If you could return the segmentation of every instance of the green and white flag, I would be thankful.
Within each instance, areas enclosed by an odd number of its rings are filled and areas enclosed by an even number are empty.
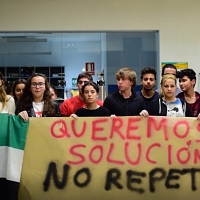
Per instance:
[[[25,142],[29,124],[27,121],[26,123],[18,116],[12,115],[8,116],[8,114],[0,114],[0,199],[16,199],[17,197],[18,185],[19,185],[22,166],[24,151]]]

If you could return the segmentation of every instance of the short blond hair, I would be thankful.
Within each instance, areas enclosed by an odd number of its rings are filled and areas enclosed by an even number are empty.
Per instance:
[[[115,78],[116,76],[116,79],[122,78],[126,78],[125,77],[129,79],[133,84],[134,87],[136,84],[136,79],[137,77],[136,72],[129,68],[123,68],[119,69],[116,73]]]

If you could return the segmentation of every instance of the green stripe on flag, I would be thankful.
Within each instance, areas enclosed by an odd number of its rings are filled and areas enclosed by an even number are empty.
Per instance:
[[[1,126],[0,131],[0,146],[7,146],[7,142],[8,128],[8,114],[0,114],[0,125],[1,123],[0,128]]]
[[[12,147],[18,149],[24,150],[25,143],[28,130],[29,122],[24,122],[22,118],[18,116],[12,115],[8,116],[8,114],[0,114],[0,123],[2,128],[0,128],[0,146],[7,146]]]

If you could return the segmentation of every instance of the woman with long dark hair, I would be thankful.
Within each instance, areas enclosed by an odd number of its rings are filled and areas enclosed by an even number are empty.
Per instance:
[[[51,99],[50,91],[49,88],[49,84],[45,75],[39,73],[35,73],[27,80],[23,93],[20,100],[17,104],[16,110],[15,113],[16,114],[20,116],[26,121],[28,120],[28,117],[53,117],[60,116],[59,108],[58,104]]]
[[[13,84],[12,89],[12,96],[14,97],[15,103],[16,105],[17,103],[21,97],[23,93],[24,87],[25,89],[26,80],[24,79],[18,79],[20,80],[16,80]]]
[[[14,100],[12,96],[6,94],[4,87],[4,85],[3,76],[1,72],[0,73],[0,113],[14,113],[15,111],[15,104]]]

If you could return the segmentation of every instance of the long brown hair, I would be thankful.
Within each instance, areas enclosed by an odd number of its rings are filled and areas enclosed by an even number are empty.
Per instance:
[[[55,105],[51,98],[51,96],[49,88],[49,84],[45,75],[40,73],[34,73],[27,81],[25,85],[25,87],[22,95],[20,100],[23,104],[23,107],[26,111],[26,108],[32,106],[33,98],[33,97],[32,93],[30,89],[31,85],[31,81],[33,77],[40,76],[44,78],[45,82],[45,88],[46,88],[44,92],[43,99],[44,103],[43,114],[47,116],[51,116],[55,114]]]
[[[6,91],[5,93],[4,85],[3,76],[1,72],[0,73],[0,79],[2,82],[2,84],[0,86],[0,101],[2,104],[2,111],[6,105],[7,100],[8,102]]]
[[[15,102],[19,101],[18,100],[15,93],[16,86],[19,84],[24,84],[25,85],[26,84],[26,80],[24,79],[18,79],[20,80],[16,80],[13,84],[12,89],[12,95],[14,98]]]

